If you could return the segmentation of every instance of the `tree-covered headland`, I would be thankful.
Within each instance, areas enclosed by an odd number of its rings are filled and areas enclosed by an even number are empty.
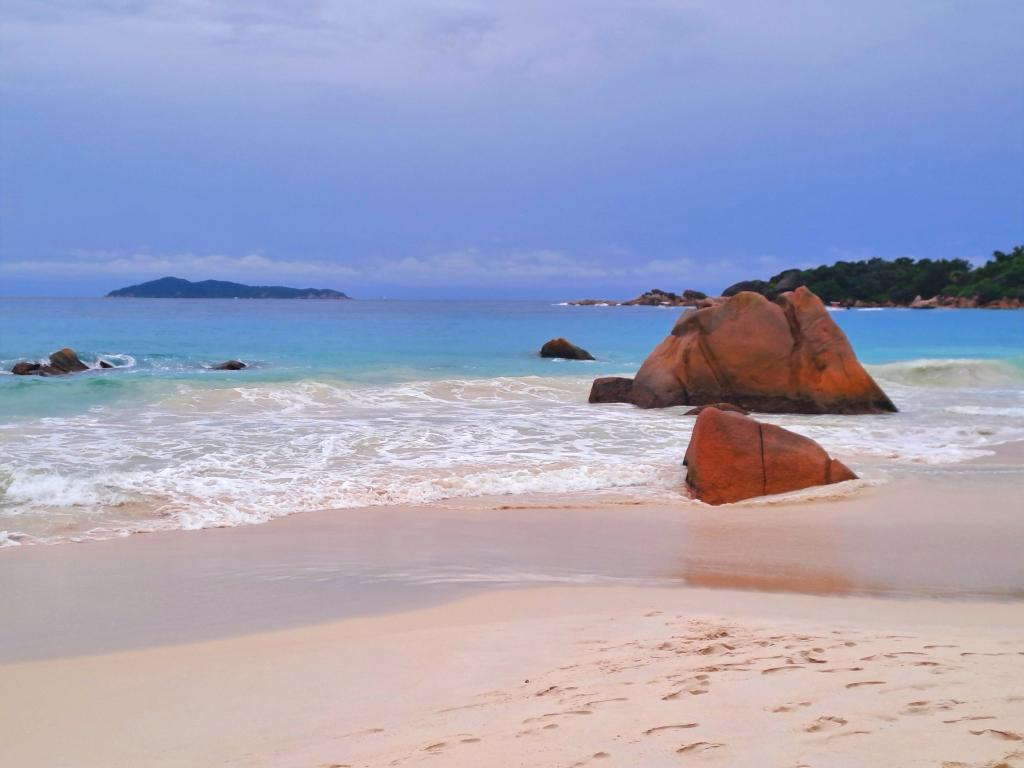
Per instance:
[[[937,306],[1019,306],[1024,300],[1024,246],[1018,245],[1008,253],[996,251],[984,265],[974,267],[965,259],[921,259],[901,258],[889,261],[878,258],[859,261],[840,261],[828,266],[787,270],[766,281],[754,280],[735,284],[724,291],[724,295],[732,295],[742,290],[751,290],[773,298],[780,293],[805,285],[827,303],[868,306],[907,306],[920,297],[925,300],[934,299]]]

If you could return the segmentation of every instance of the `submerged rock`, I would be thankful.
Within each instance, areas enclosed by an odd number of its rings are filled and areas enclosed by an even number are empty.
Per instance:
[[[729,403],[715,403],[713,404],[699,406],[688,411],[683,415],[692,416],[697,416],[705,410],[709,408],[717,408],[718,410],[737,413],[744,415],[750,413],[744,409]]]
[[[42,375],[40,372],[43,366],[39,363],[22,361],[17,363],[12,367],[11,372],[14,375]]]
[[[105,360],[100,359],[98,364],[100,369],[111,369],[115,367],[115,366]]]
[[[834,322],[820,300],[805,287],[781,295],[774,302],[754,292],[741,292],[720,304],[683,314],[669,336],[645,359],[624,401],[646,408],[726,402],[749,411],[806,413],[879,413],[896,411],[896,407],[859,363],[844,333]]]
[[[242,361],[236,360],[229,360],[212,366],[212,370],[226,370],[233,371],[246,369],[248,365]]]
[[[815,441],[774,425],[762,423],[743,415],[708,407],[698,417],[684,460],[687,470],[686,483],[695,497],[709,504],[716,505],[764,495],[775,494],[855,479],[856,475],[841,462],[832,458]]]
[[[53,353],[49,357],[49,364],[45,365],[35,362],[19,362],[13,366],[11,373],[15,375],[28,375],[53,376],[85,371],[90,368],[82,362],[75,351],[69,348],[64,348]]]
[[[631,402],[631,394],[633,383],[633,379],[621,377],[602,377],[594,380],[589,397],[589,403],[612,403]]]
[[[541,357],[548,358],[579,360],[594,360],[595,358],[586,350],[573,344],[564,338],[559,338],[550,340],[543,345],[539,353]]]

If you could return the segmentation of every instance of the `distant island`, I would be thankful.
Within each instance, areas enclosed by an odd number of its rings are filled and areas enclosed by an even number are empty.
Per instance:
[[[159,279],[111,291],[106,296],[110,298],[208,298],[217,299],[234,298],[257,299],[316,299],[347,300],[351,298],[344,293],[330,289],[306,288],[302,289],[279,286],[251,286],[227,281],[209,280],[195,282],[175,277],[165,277]]]
[[[828,266],[786,270],[766,280],[748,280],[733,284],[722,292],[722,297],[729,297],[743,291],[752,291],[773,299],[782,293],[805,285],[829,305],[847,307],[907,307],[925,309],[941,307],[962,308],[1018,309],[1024,307],[1024,246],[1018,245],[1009,252],[996,251],[984,265],[973,267],[966,259],[919,259],[903,258],[887,261],[877,258],[852,262],[840,261]],[[625,302],[589,299],[567,302],[572,305],[613,306],[617,305],[710,306],[721,301],[721,297],[706,297],[698,291],[686,290],[680,294],[653,289],[636,298]]]

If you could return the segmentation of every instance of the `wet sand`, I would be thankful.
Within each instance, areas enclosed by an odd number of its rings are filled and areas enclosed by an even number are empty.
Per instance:
[[[417,608],[486,590],[562,584],[699,586],[813,593],[1015,600],[1024,596],[1024,517],[1019,512],[1019,491],[1024,485],[1024,452],[1014,445],[997,456],[933,474],[926,470],[880,487],[836,488],[807,501],[783,499],[713,508],[667,501],[639,502],[624,496],[544,498],[496,497],[414,507],[387,507],[307,513],[257,526],[148,534],[101,542],[14,548],[0,552],[0,610],[6,629],[0,636],[0,662],[108,652],[161,644],[191,642]]]
[[[881,487],[837,488],[817,498],[776,500],[717,508],[615,497],[493,498],[442,505],[317,512],[246,528],[153,534],[90,544],[16,548],[0,554],[0,724],[0,766],[376,766],[431,762],[436,765],[659,765],[964,766],[1024,765],[1024,563],[1019,555],[1024,529],[1019,503],[1024,452],[1012,445],[991,458],[933,472],[923,469]]]

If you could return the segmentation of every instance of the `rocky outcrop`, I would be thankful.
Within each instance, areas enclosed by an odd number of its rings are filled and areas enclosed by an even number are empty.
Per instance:
[[[211,366],[213,370],[224,370],[233,371],[246,369],[248,365],[242,361],[236,360],[229,360],[224,362]]]
[[[107,360],[100,359],[98,364],[100,369],[111,369],[115,367],[114,365],[106,361]]]
[[[81,361],[75,351],[69,348],[64,348],[49,355],[49,364],[42,364],[35,362],[19,362],[13,366],[11,373],[15,375],[28,375],[51,376],[64,375],[72,373],[85,371],[90,368]]]
[[[566,302],[570,305],[575,306],[699,306],[700,302],[707,300],[707,295],[699,291],[687,289],[680,294],[655,288],[648,291],[633,299],[621,302],[612,300],[588,299]]]
[[[655,288],[631,300],[623,302],[623,305],[662,306],[694,306],[697,301],[708,298],[705,293],[688,289],[684,290],[682,295]]]
[[[749,417],[709,407],[704,410],[697,419],[684,461],[687,471],[686,482],[692,494],[702,501],[714,505],[856,479],[856,475],[841,462],[832,458],[815,441],[774,425],[761,423]]]
[[[818,298],[803,286],[772,301],[754,292],[741,292],[720,305],[684,313],[670,334],[645,360],[623,400],[645,408],[727,402],[749,411],[811,413],[879,413],[896,411],[895,406],[859,363],[847,339]]]
[[[586,350],[573,344],[564,338],[559,338],[550,340],[543,345],[539,353],[541,357],[574,360],[594,360],[595,358]]]

